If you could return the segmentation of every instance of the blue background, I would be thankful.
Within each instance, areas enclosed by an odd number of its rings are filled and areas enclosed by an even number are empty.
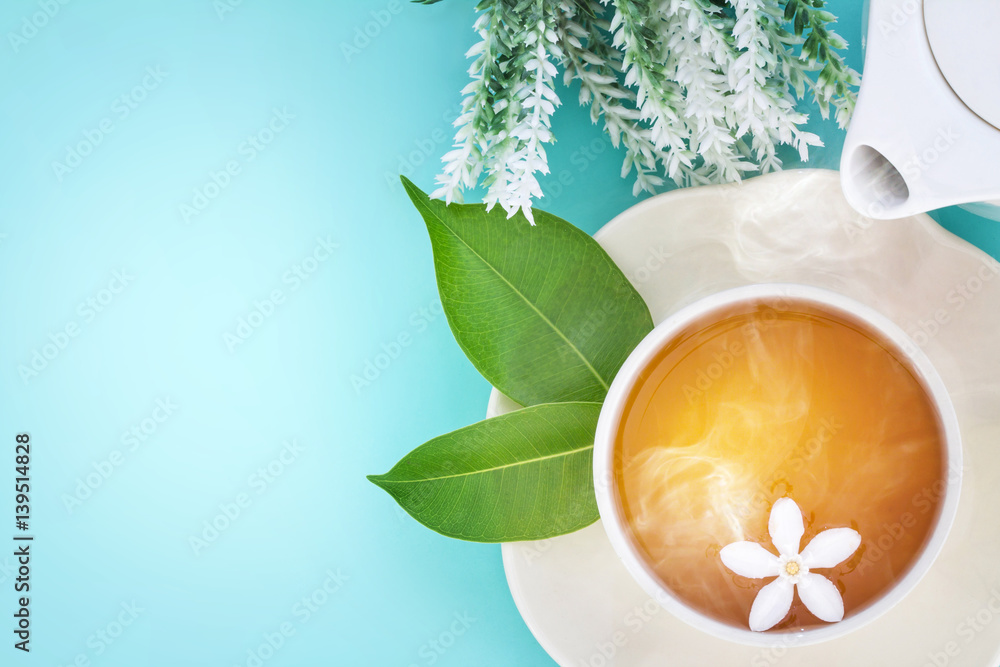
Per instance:
[[[385,0],[346,3],[245,0],[221,10],[212,0],[75,2],[8,0],[0,10],[2,176],[0,180],[0,398],[3,480],[12,479],[14,434],[27,431],[32,436],[33,638],[30,657],[11,648],[13,559],[0,549],[2,664],[87,665],[253,665],[252,651],[267,665],[551,665],[517,614],[505,583],[498,546],[461,543],[433,534],[402,513],[365,475],[383,472],[416,444],[482,418],[489,390],[454,342],[437,304],[430,248],[422,222],[397,185],[400,171],[428,189],[450,140],[468,64],[462,55],[475,41],[472,3],[451,0],[429,7]],[[543,207],[592,232],[634,202],[630,182],[618,179],[621,158],[576,103],[576,89],[561,89]],[[956,209],[935,214],[948,228],[1000,257],[998,225]],[[814,111],[811,126],[826,142],[810,165],[836,169],[844,134]],[[831,1],[851,48],[849,62],[860,69],[860,2]],[[100,141],[68,171],[52,165],[99,130]],[[394,354],[368,385],[352,383],[386,348]],[[53,16],[33,34],[23,23],[47,3]],[[3,481],[2,511],[13,513],[10,481]],[[278,650],[258,649],[286,624]],[[256,322],[233,344],[241,319]],[[317,247],[318,237],[338,246],[331,254]],[[181,206],[205,205],[195,216]],[[177,407],[157,411],[157,400]]]

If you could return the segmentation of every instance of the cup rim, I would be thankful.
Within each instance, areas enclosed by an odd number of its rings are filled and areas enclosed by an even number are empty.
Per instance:
[[[956,517],[962,481],[962,448],[958,419],[946,386],[928,357],[899,326],[875,310],[847,296],[821,288],[789,283],[764,283],[729,289],[710,295],[682,308],[655,327],[629,355],[610,386],[599,416],[594,445],[594,481],[598,507],[604,528],[615,551],[637,583],[663,607],[681,620],[715,637],[740,644],[765,647],[810,645],[841,637],[870,623],[901,602],[926,574],[942,549]],[[728,306],[762,299],[789,299],[798,300],[860,320],[895,346],[922,383],[937,413],[944,443],[946,465],[944,490],[937,517],[926,543],[903,577],[885,593],[859,612],[835,623],[806,630],[778,632],[756,632],[735,627],[712,618],[687,605],[663,584],[643,558],[625,526],[614,478],[615,441],[626,401],[640,373],[665,345],[692,322]]]

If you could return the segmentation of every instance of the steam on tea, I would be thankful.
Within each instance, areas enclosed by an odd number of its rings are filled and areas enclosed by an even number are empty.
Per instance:
[[[731,626],[745,628],[755,596],[769,580],[744,578],[725,568],[718,554],[724,545],[743,540],[757,542],[777,554],[768,535],[768,517],[774,502],[792,496],[804,514],[803,546],[826,528],[850,527],[860,533],[863,542],[851,557],[834,567],[817,570],[840,590],[847,617],[865,607],[889,589],[915,563],[933,527],[944,488],[944,444],[936,410],[922,383],[897,349],[866,326],[803,301],[743,303],[695,324],[678,336],[648,365],[628,400],[616,442],[615,478],[624,516],[637,546],[662,582],[685,604]],[[782,631],[804,629],[824,624],[809,612],[796,594],[789,614],[772,629]]]

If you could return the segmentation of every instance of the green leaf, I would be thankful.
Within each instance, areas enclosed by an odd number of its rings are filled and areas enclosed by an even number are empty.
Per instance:
[[[499,206],[488,213],[483,205],[448,205],[431,199],[403,176],[404,187],[426,222],[433,248],[436,276],[443,307],[456,340],[472,363],[493,386],[522,405],[574,401],[602,401],[621,364],[653,326],[647,306],[606,252],[588,235],[562,219],[535,209],[536,226],[530,226],[520,213],[508,221]]]
[[[801,36],[806,25],[808,18],[806,11],[799,11],[794,18],[794,32],[796,36]]]
[[[534,406],[483,421],[433,439],[411,452],[385,474],[367,478],[392,496],[410,515],[429,528],[450,537],[479,542],[503,542],[542,539],[579,530],[597,520],[598,514],[593,486],[592,457],[595,430],[601,406],[596,403],[559,403]]]
[[[788,0],[784,13],[784,21],[790,21],[794,17],[796,10],[797,4],[797,0]]]

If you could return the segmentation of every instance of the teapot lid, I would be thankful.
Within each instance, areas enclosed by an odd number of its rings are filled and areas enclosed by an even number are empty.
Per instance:
[[[926,32],[933,56],[942,74],[957,96],[978,116],[1000,130],[1000,42],[997,38],[997,32],[1000,27],[1000,3],[995,0],[923,0]]]

